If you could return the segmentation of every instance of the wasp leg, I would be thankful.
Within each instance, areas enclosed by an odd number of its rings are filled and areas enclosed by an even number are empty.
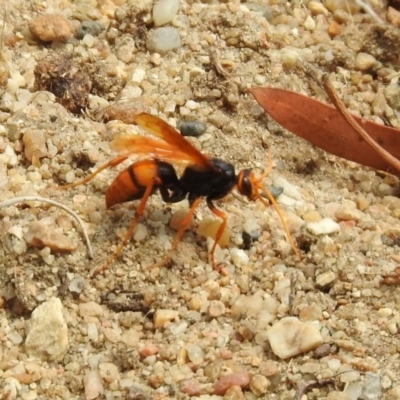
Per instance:
[[[105,164],[101,166],[92,173],[85,178],[81,180],[67,185],[60,186],[57,188],[62,189],[69,189],[86,183],[93,179],[95,176],[105,169],[116,166],[124,161],[129,158],[128,156],[124,155],[115,158]]]
[[[128,242],[136,225],[138,220],[142,215],[144,211],[147,202],[152,193],[156,181],[154,181],[149,185],[147,186],[143,196],[141,199],[140,203],[135,212],[134,218],[132,220],[123,240],[117,248],[116,250],[108,259],[104,264],[95,268],[91,275],[94,276],[108,268],[109,265],[119,256],[122,251],[124,247]]]
[[[171,257],[173,253],[176,249],[179,243],[184,232],[188,227],[195,211],[202,199],[200,197],[191,202],[190,208],[181,222],[178,230],[173,240],[172,247],[164,257],[159,261],[149,266],[150,269],[163,266]]]
[[[227,217],[225,213],[214,206],[211,199],[207,198],[207,204],[212,213],[222,219],[222,221],[218,229],[216,234],[214,243],[209,253],[209,259],[211,264],[214,269],[219,271],[225,275],[226,271],[215,264],[214,255],[215,250],[218,243],[226,227],[227,223]]]

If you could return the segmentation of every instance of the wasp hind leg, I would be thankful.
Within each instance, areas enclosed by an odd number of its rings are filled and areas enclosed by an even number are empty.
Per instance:
[[[123,249],[130,239],[133,231],[137,223],[138,219],[142,216],[147,202],[153,191],[156,182],[152,182],[151,184],[147,186],[144,193],[139,205],[136,210],[134,217],[131,222],[122,242],[119,245],[114,253],[109,257],[105,263],[97,267],[92,271],[91,275],[94,276],[102,272],[109,267],[109,266],[121,253]]]
[[[110,167],[114,167],[118,165],[130,157],[125,155],[124,156],[120,156],[115,158],[104,164],[97,169],[92,173],[83,179],[73,183],[57,187],[60,189],[64,189],[63,190],[72,188],[86,183],[93,179],[94,177],[102,171]]]
[[[215,207],[211,199],[207,199],[207,204],[212,213],[218,217],[222,219],[222,221],[217,231],[215,236],[215,240],[211,249],[209,252],[209,261],[213,268],[218,271],[223,275],[227,275],[227,271],[222,267],[215,263],[214,254],[216,247],[220,240],[225,230],[227,223],[227,215],[222,211]]]
[[[202,200],[202,198],[197,198],[192,202],[188,211],[180,223],[179,228],[173,240],[171,249],[168,252],[161,260],[153,264],[148,267],[150,269],[160,267],[166,264],[170,259],[172,255],[177,248],[183,234],[188,227],[191,221],[195,211],[198,206]]]

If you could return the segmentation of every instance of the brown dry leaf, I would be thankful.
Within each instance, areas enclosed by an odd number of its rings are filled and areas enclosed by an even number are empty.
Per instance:
[[[275,120],[286,129],[328,152],[343,158],[377,169],[387,171],[400,177],[400,171],[397,171],[377,152],[348,124],[334,107],[300,94],[281,89],[268,88],[252,88],[248,91],[253,95],[262,108]],[[359,125],[382,147],[395,157],[400,160],[400,131],[396,129],[382,125],[354,116]]]

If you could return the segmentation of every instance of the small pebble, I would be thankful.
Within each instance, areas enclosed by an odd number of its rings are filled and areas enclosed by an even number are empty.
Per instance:
[[[98,370],[91,370],[86,373],[83,381],[84,385],[85,393],[85,399],[88,400],[93,400],[103,395],[104,391],[103,385],[102,384],[101,377]]]
[[[238,386],[242,388],[246,387],[249,385],[251,377],[249,373],[245,371],[240,371],[242,372],[237,372],[225,375],[219,378],[218,382],[214,383],[214,393],[218,395],[224,395],[228,389],[234,386]]]
[[[155,26],[159,26],[164,25],[172,21],[174,17],[177,13],[179,9],[179,0],[157,0],[153,8],[153,21]]]
[[[44,133],[40,130],[35,130],[27,129],[24,134],[22,139],[25,147],[24,152],[27,159],[34,165],[35,159],[39,161],[39,159],[47,156],[47,152],[46,139]]]
[[[43,223],[39,221],[33,221],[29,226],[28,230],[25,234],[25,240],[32,246],[42,248],[47,247],[56,252],[63,252],[70,253],[77,249],[77,245],[73,242],[67,237],[55,231],[53,227],[46,223]]]
[[[326,400],[352,400],[349,396],[349,395],[343,392],[335,391],[331,391],[333,392],[329,392],[326,398]]]
[[[139,352],[140,355],[144,358],[145,358],[152,355],[158,354],[160,348],[153,343],[149,342],[145,344],[145,345]]]
[[[302,322],[297,317],[285,317],[271,327],[267,332],[267,336],[273,353],[282,359],[285,359],[315,349],[323,343],[323,339],[316,325]]]
[[[183,136],[189,136],[196,137],[200,136],[205,132],[207,128],[206,125],[201,122],[197,121],[192,121],[194,122],[183,122],[178,125],[179,130]]]
[[[80,40],[82,39],[88,34],[94,37],[98,36],[104,29],[104,27],[99,23],[95,21],[83,21],[76,31],[75,33],[75,37]]]
[[[98,365],[100,377],[105,381],[110,383],[118,381],[120,378],[120,374],[118,368],[118,366],[112,363],[108,362],[102,362]]]
[[[357,54],[355,62],[355,69],[362,71],[366,71],[371,69],[376,66],[377,62],[377,60],[372,55],[361,52]]]
[[[249,258],[245,251],[241,249],[236,248],[232,248],[230,252],[232,259],[233,264],[238,268],[244,267],[244,266],[248,265],[249,261]]]
[[[102,316],[104,312],[102,306],[94,301],[89,301],[91,302],[84,303],[80,303],[79,306],[79,312],[80,316],[85,317],[97,317]]]
[[[133,235],[133,237],[134,241],[138,242],[142,242],[146,239],[148,235],[148,231],[146,225],[142,224],[143,223],[138,223],[135,228]]]
[[[212,300],[210,303],[209,309],[208,312],[211,317],[216,318],[221,316],[225,314],[225,306],[221,301],[217,300]]]
[[[400,110],[400,88],[398,83],[397,82],[395,83],[391,83],[385,87],[384,92],[385,98],[390,107],[396,110]]]
[[[95,323],[88,323],[87,328],[87,332],[88,338],[92,341],[96,342],[98,339],[98,331],[97,327]]]
[[[154,314],[153,320],[155,328],[159,328],[165,325],[166,323],[171,321],[175,319],[179,316],[179,312],[175,310],[165,309],[158,309]]]
[[[138,331],[133,328],[132,329],[128,329],[122,332],[121,339],[123,343],[130,347],[135,348],[139,345],[140,335]]]
[[[326,9],[322,3],[315,1],[310,1],[307,6],[310,11],[312,15],[317,15],[321,14],[325,16],[327,16],[329,15],[329,11]]]
[[[400,11],[399,11],[394,8],[389,6],[387,10],[386,17],[387,21],[392,24],[400,28]]]
[[[329,11],[334,12],[339,10],[343,10],[344,11],[349,12],[354,15],[360,11],[360,5],[354,0],[325,0],[324,5],[325,3],[325,6]]]
[[[147,49],[151,52],[156,52],[162,54],[164,54],[172,50],[180,48],[182,44],[178,31],[172,27],[162,27],[156,29],[150,33],[147,39],[146,44]]]
[[[264,376],[259,374],[256,374],[252,376],[252,377],[249,384],[249,387],[252,393],[259,398],[266,394],[271,384],[269,380]]]
[[[347,221],[352,220],[356,221],[362,218],[365,214],[354,206],[348,204],[344,204],[337,209],[334,214],[335,218],[340,221]]]
[[[329,344],[327,343],[325,343],[320,346],[316,348],[314,352],[314,356],[317,358],[322,358],[327,356],[331,353],[331,349]]]
[[[324,218],[319,221],[315,222],[311,222],[306,225],[306,229],[312,234],[317,236],[320,235],[324,235],[329,234],[336,233],[340,231],[340,225],[331,219],[329,218]]]
[[[328,271],[318,275],[316,278],[316,285],[320,287],[326,287],[326,286],[331,284],[335,281],[336,277],[335,273],[332,271]]]
[[[25,342],[25,348],[29,356],[38,358],[44,361],[61,361],[68,350],[68,327],[63,315],[63,307],[60,299],[54,297],[44,302],[33,311],[28,325],[27,336]]]
[[[378,187],[378,191],[379,195],[384,196],[388,196],[393,194],[393,188],[389,185],[385,183],[380,183]]]
[[[244,315],[251,317],[255,317],[260,313],[263,308],[263,299],[260,295],[256,295],[248,296],[242,295],[237,298],[231,309],[231,313],[233,317],[237,316]]]
[[[200,384],[198,380],[196,379],[185,379],[181,381],[180,380],[179,387],[181,392],[186,394],[190,396],[199,396],[202,392]]]
[[[29,24],[29,28],[32,35],[42,41],[47,42],[59,41],[60,42],[66,42],[72,35],[72,33],[68,21],[64,16],[57,14],[44,14],[33,19]]]
[[[186,347],[187,355],[190,361],[196,365],[197,365],[201,364],[204,360],[204,352],[199,346],[195,345],[189,345],[187,346]]]

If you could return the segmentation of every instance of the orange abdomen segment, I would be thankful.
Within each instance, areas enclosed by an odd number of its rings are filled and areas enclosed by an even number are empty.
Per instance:
[[[146,187],[152,184],[156,185],[159,183],[159,179],[157,175],[158,168],[156,162],[153,160],[142,160],[131,165],[120,173],[114,180],[108,188],[105,196],[107,209],[117,204],[140,199],[144,194]]]

